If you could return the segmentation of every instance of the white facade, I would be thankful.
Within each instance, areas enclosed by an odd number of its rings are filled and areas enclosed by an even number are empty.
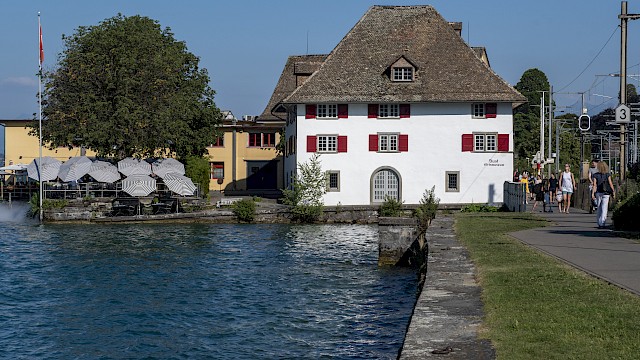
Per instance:
[[[324,205],[367,205],[381,203],[374,198],[375,177],[379,170],[390,170],[397,173],[399,197],[405,204],[418,204],[425,191],[435,186],[436,196],[441,199],[441,204],[501,203],[503,198],[503,182],[511,180],[513,172],[513,121],[511,103],[498,103],[496,118],[473,118],[472,113],[473,103],[410,103],[410,116],[406,118],[380,119],[368,117],[368,103],[348,104],[348,117],[337,119],[305,118],[305,104],[298,104],[286,128],[286,138],[290,139],[290,149],[285,156],[285,185],[289,185],[299,163],[307,162],[314,153],[307,150],[307,136],[328,135],[346,136],[347,147],[346,152],[322,153],[320,157],[323,170],[338,172],[339,188],[335,191],[327,192],[324,197]],[[508,151],[492,151],[488,152],[462,151],[462,134],[501,134],[503,139],[508,135]],[[386,153],[370,150],[370,135],[380,133],[400,134],[407,135],[408,151]],[[449,191],[447,185],[451,175],[457,179],[458,188]]]

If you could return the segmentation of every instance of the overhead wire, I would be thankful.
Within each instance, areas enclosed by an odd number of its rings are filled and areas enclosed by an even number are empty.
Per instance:
[[[557,91],[560,92],[562,91],[571,85],[585,73],[585,72],[599,56],[608,44],[615,34],[620,26],[618,24],[605,43],[593,58],[577,76],[570,82],[566,85]]]

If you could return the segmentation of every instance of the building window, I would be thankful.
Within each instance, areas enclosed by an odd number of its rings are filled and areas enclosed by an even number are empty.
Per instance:
[[[248,133],[249,139],[249,147],[261,147],[262,145],[262,138],[261,133]]]
[[[339,192],[340,190],[340,172],[338,171],[327,171],[327,191],[330,192]]]
[[[378,149],[379,152],[398,152],[398,140],[399,134],[378,134],[378,142],[379,140]]]
[[[210,163],[211,167],[211,179],[223,179],[224,177],[224,163],[222,162],[212,162]]]
[[[317,152],[323,153],[333,153],[337,152],[337,141],[338,135],[321,135],[317,137]]]
[[[474,152],[497,152],[497,134],[473,134],[474,138]]]
[[[317,118],[324,119],[337,119],[338,117],[338,105],[336,104],[318,104],[317,107]]]
[[[460,172],[458,171],[447,171],[445,174],[445,182],[446,180],[445,187],[445,191],[448,192],[459,192],[460,190],[459,186]]]
[[[264,147],[275,147],[276,143],[275,136],[276,138],[276,134],[274,133],[264,133],[262,134],[263,140],[262,142]]]
[[[394,67],[393,69],[392,80],[398,82],[413,81],[413,68],[411,67]]]
[[[485,110],[485,104],[483,103],[475,103],[473,104],[472,105],[472,117],[475,118],[484,118],[486,117]]]
[[[400,117],[399,108],[399,104],[379,104],[378,114],[378,118],[398,118]]]
[[[224,147],[224,137],[222,136],[218,137],[217,137],[215,142],[212,145],[211,143],[211,147]]]

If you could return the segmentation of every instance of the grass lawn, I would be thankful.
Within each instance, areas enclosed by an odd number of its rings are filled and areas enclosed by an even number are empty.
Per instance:
[[[490,214],[476,213],[456,215],[456,232],[469,251],[478,271],[485,311],[485,319],[480,336],[491,340],[500,359],[640,359],[640,298],[625,291],[584,274],[556,260],[527,247],[505,233],[546,225],[545,221],[527,214],[501,213]]]

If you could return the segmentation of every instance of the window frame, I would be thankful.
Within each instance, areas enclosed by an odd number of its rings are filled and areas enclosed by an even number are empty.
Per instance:
[[[326,172],[326,191],[329,192],[340,192],[340,171],[338,170],[329,170],[327,171]],[[337,177],[336,182],[337,182],[337,186],[332,188],[331,183],[331,176],[334,175]]]
[[[414,81],[415,75],[415,69],[410,66],[395,66],[397,67],[392,67],[391,72],[391,80],[394,82],[410,82]]]
[[[400,133],[378,133],[378,152],[387,153],[395,153],[399,152],[399,147]],[[392,143],[395,138],[395,150],[392,146]],[[386,149],[383,148],[383,142],[387,142],[385,145]]]
[[[224,146],[224,135],[223,135],[216,138],[216,142],[215,142],[211,144],[210,143],[210,147],[215,148],[223,148]]]
[[[498,152],[498,133],[473,133],[473,152],[484,152],[491,153]],[[479,144],[478,140],[482,139],[481,140],[481,146],[478,146]],[[492,143],[492,146],[489,145]]]
[[[486,104],[484,103],[472,103],[472,107],[471,112],[472,118],[477,119],[486,119]]]
[[[316,136],[316,153],[338,153],[338,134],[321,134]],[[326,144],[324,144],[324,150],[321,150],[321,144],[322,138],[325,138]],[[333,140],[333,144],[330,144],[330,140]],[[330,145],[333,145],[333,149],[330,148]]]
[[[246,146],[251,147],[258,148],[262,147],[262,133],[252,132],[248,132],[248,145]],[[252,138],[258,139],[259,143],[257,146],[256,144],[252,145]]]
[[[210,179],[216,179],[214,180],[220,179],[224,179],[224,162],[210,162]],[[215,169],[221,169],[222,171],[222,177],[216,177],[215,174]]]
[[[377,118],[382,119],[400,119],[400,103],[386,103],[384,104],[378,104],[378,111]]]
[[[276,132],[265,132],[260,134],[262,134],[262,147],[272,148],[277,146],[276,138]],[[269,138],[273,141],[271,143],[267,143],[267,138]]]
[[[446,171],[445,174],[445,192],[460,192],[460,171]],[[452,176],[453,174],[456,178],[456,187],[452,188],[451,186],[450,188],[451,180],[450,176]]]
[[[329,104],[317,104],[316,107],[316,119],[322,119],[331,120],[338,119],[338,104],[331,103]]]

